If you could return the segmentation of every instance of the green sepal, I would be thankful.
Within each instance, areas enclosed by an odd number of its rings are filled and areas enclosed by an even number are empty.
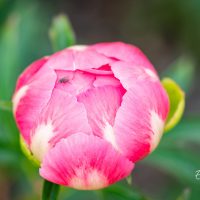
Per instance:
[[[22,151],[27,158],[31,161],[34,166],[39,167],[40,167],[40,161],[34,157],[30,150],[29,149],[27,145],[21,135],[20,136],[20,146]]]
[[[185,106],[185,94],[183,91],[176,82],[169,78],[165,78],[162,80],[162,84],[166,91],[168,95],[170,103],[170,109],[167,120],[166,119],[165,127],[164,131],[166,132],[170,130],[174,127],[176,126],[176,125],[180,120],[183,114]]]

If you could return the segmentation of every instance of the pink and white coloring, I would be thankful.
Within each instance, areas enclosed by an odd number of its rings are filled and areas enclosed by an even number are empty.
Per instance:
[[[158,76],[153,66],[143,53],[135,46],[119,42],[101,43],[88,46],[73,46],[46,57],[40,59],[31,64],[19,77],[13,99],[13,111],[18,127],[23,138],[33,156],[41,163],[40,168],[40,175],[45,179],[54,183],[59,184],[78,189],[85,190],[100,189],[116,182],[128,176],[131,172],[136,162],[142,159],[152,152],[157,146],[162,136],[165,122],[169,111],[169,102],[167,94],[161,84]]]

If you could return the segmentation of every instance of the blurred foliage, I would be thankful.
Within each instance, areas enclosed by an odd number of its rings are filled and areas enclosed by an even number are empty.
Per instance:
[[[192,59],[185,56],[183,56],[179,58],[172,64],[162,73],[162,77],[169,77],[175,81],[176,81],[178,85],[180,85],[184,92],[188,93],[190,89],[191,88],[194,81],[195,71],[195,65],[193,60]]]
[[[48,38],[48,29],[51,23],[53,7],[47,6],[49,1],[17,0],[0,0],[0,72],[1,76],[0,81],[0,174],[1,200],[35,200],[40,199],[41,195],[42,181],[38,174],[38,169],[31,165],[22,153],[19,144],[19,136],[17,128],[13,119],[12,113],[8,112],[10,108],[8,101],[11,99],[17,77],[24,68],[34,60],[52,52]],[[103,190],[97,191],[77,191],[72,189],[61,187],[60,199],[113,200],[143,200],[147,199],[158,200],[199,200],[200,188],[200,181],[195,179],[195,171],[200,169],[200,161],[199,157],[200,145],[200,114],[194,117],[192,113],[189,113],[176,128],[165,134],[158,148],[148,158],[137,164],[140,166],[151,167],[168,175],[167,178],[170,183],[165,189],[158,187],[156,193],[152,191],[148,192],[143,191],[143,188],[139,188],[135,179],[135,171],[132,175],[133,181],[133,185],[129,185],[124,181]],[[145,34],[149,29],[150,39],[154,42],[155,37],[162,35],[167,44],[171,44],[172,53],[174,53],[173,48],[176,45],[176,50],[183,47],[190,53],[191,57],[178,55],[176,60],[166,70],[162,72],[162,77],[167,76],[175,80],[186,93],[187,97],[191,94],[191,89],[194,85],[196,75],[200,51],[200,27],[199,23],[200,17],[200,1],[196,0],[190,0],[176,1],[172,0],[166,1],[151,0],[147,2],[140,1],[137,12],[130,12],[135,1],[131,1],[120,8],[125,10],[126,17],[118,19],[113,13],[114,22],[119,29],[124,31],[114,31],[114,33],[119,33],[128,40],[133,41],[132,27],[142,26]],[[57,46],[53,45],[56,50],[62,48],[63,40],[67,45],[74,43],[74,37],[73,32],[68,32],[69,23],[65,20],[61,22],[66,25],[65,32],[70,34],[69,41],[65,37],[61,37],[61,45]],[[51,41],[58,39],[53,30],[62,30],[63,26],[58,26],[54,24],[50,32]],[[106,4],[110,13],[112,9],[115,9],[118,1],[107,1]],[[96,20],[88,16],[88,23],[83,26],[86,31],[93,34],[92,30],[87,28],[91,19]],[[149,182],[144,182],[142,187],[149,187],[149,185],[154,184],[154,180],[149,180]],[[65,6],[65,1],[52,1],[48,4],[54,3],[56,8],[57,3]],[[87,42],[95,40],[90,34]],[[111,19],[104,12],[107,22]],[[139,23],[132,23],[135,19]],[[138,176],[143,177],[143,172]],[[78,4],[75,0],[73,4]],[[108,27],[113,27],[110,23]],[[125,23],[124,19],[129,22]]]
[[[61,50],[67,47],[71,46],[75,44],[75,35],[73,31],[72,27],[69,20],[66,16],[62,15],[60,15],[53,19],[53,22],[51,28],[50,26],[49,34],[53,49],[55,51]]]

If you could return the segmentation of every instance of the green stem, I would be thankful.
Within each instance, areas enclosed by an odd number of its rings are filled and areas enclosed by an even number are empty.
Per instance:
[[[42,195],[42,200],[57,200],[57,198],[59,191],[59,185],[52,183],[46,180],[44,180]]]

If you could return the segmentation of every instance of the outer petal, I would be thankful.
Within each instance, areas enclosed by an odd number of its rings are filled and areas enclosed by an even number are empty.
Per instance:
[[[34,156],[38,158],[41,162],[47,150],[56,144],[59,140],[77,132],[82,131],[88,134],[92,132],[88,123],[86,111],[83,104],[77,102],[76,98],[68,94],[63,91],[58,89],[54,89],[51,99],[48,104],[43,110],[40,115],[34,128],[32,131],[31,146],[31,150]]]
[[[56,79],[56,75],[54,71],[50,69],[41,67],[42,66],[38,65],[32,68],[29,68],[27,72],[25,71],[24,75],[20,77],[18,84],[18,86],[21,86],[15,93],[13,97],[14,113],[18,127],[23,137],[27,143],[28,145],[30,142],[30,131],[33,126],[34,123],[38,117],[41,111],[45,106],[48,102],[51,96],[55,83]],[[30,76],[25,73],[29,73],[30,71]]]
[[[131,88],[135,81],[140,80],[144,80],[159,81],[159,79],[157,75],[151,70],[142,66],[138,66],[137,63],[133,62],[125,62],[119,61],[111,64],[111,68],[113,72],[115,77],[119,79],[124,88],[128,89]]]
[[[116,182],[125,177],[129,175],[134,166],[132,162],[131,162],[113,149],[111,145],[102,139],[93,135],[88,135],[81,133],[77,133],[61,141],[52,149],[48,153],[45,157],[41,167],[40,172],[41,176],[46,179],[57,184],[65,185],[74,188],[84,190],[95,189],[99,189],[107,186]]]
[[[140,49],[135,46],[128,44],[127,44],[120,42],[114,42],[110,43],[99,43],[91,46],[90,48],[93,49],[99,53],[100,53],[108,57],[117,59],[118,60],[129,62],[135,62],[137,65],[142,66],[143,66],[152,70],[155,71],[154,67],[153,66],[147,58],[142,52]]]
[[[141,159],[156,148],[162,135],[165,121],[169,110],[169,103],[168,98],[166,93],[159,82],[143,81],[137,81],[127,93],[123,97],[122,104],[117,113],[114,126],[114,130],[116,138],[116,142],[121,152],[128,157],[131,161],[135,162]]]
[[[113,129],[113,126],[117,110],[121,104],[122,97],[124,93],[124,91],[122,87],[105,86],[106,87],[101,87],[92,89],[78,96],[78,101],[83,103],[87,111],[88,120],[94,134],[96,135],[104,138],[111,143],[116,147]]]
[[[98,68],[109,63],[113,61],[112,59],[108,58],[107,57],[92,50],[87,49],[87,48],[83,50],[78,50],[70,48],[68,48],[54,54],[50,57],[48,61],[45,65],[45,67],[49,67],[55,69],[71,70],[72,71],[79,69],[87,69]]]
[[[16,90],[15,92],[17,92],[17,90],[18,90],[23,86],[27,84],[27,82],[31,80],[32,79],[32,75],[33,77],[40,69],[48,59],[48,57],[44,57],[34,62],[24,70],[24,71],[19,77],[17,83]]]

